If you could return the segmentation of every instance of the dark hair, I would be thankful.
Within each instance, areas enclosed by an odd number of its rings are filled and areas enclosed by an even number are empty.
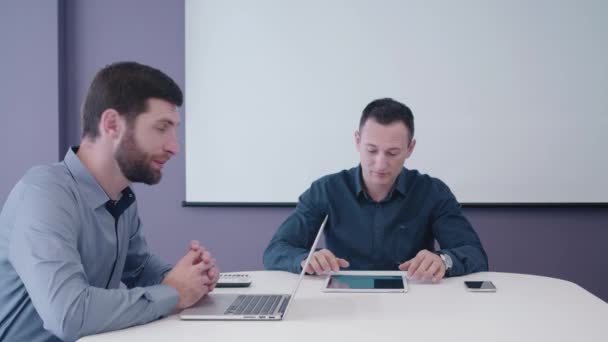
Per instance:
[[[118,62],[106,66],[97,73],[90,86],[82,110],[82,137],[87,136],[94,139],[99,135],[98,127],[101,115],[106,110],[112,108],[125,118],[130,125],[138,115],[147,110],[147,100],[151,98],[161,99],[180,107],[183,102],[183,94],[178,85],[168,76],[161,71],[152,67],[134,62]]]
[[[384,98],[380,99],[377,99],[368,104],[364,109],[361,116],[359,126],[360,131],[368,119],[372,118],[380,124],[383,125],[388,125],[394,122],[400,121],[403,122],[410,132],[410,141],[414,135],[414,118],[411,110],[405,105],[390,98]]]

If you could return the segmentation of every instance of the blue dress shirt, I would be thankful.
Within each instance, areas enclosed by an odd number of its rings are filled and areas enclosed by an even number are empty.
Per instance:
[[[80,161],[73,148],[68,151],[63,161],[49,166],[35,167],[28,171],[10,193],[0,215],[0,331],[0,341],[73,341],[85,335],[114,330],[145,323],[171,313],[177,304],[178,295],[175,289],[160,284],[171,267],[150,253],[142,231],[142,225],[138,215],[134,194],[127,187],[118,202],[113,202]]]
[[[447,276],[455,276],[488,270],[487,256],[476,233],[461,211],[460,206],[447,186],[438,179],[421,174],[417,171],[403,168],[392,189],[384,200],[376,202],[369,197],[363,186],[360,166],[323,177],[313,183],[309,189],[301,195],[295,210],[279,228],[264,252],[264,264],[266,269],[281,270],[297,273],[301,271],[301,262],[307,255],[325,215],[330,215],[324,231],[326,247],[338,257],[346,259],[350,263],[349,270],[398,270],[398,265],[414,257],[422,249],[433,251],[436,240],[442,251],[451,257],[453,265]]]

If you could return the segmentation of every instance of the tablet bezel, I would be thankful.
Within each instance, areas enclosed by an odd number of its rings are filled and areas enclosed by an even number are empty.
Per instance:
[[[408,284],[406,276],[406,272],[398,271],[341,271],[337,272],[333,272],[327,276],[323,283],[322,290],[323,292],[342,293],[368,293],[372,292],[381,293],[404,293],[408,292]],[[349,276],[347,275],[358,276],[400,276],[403,282],[403,289],[356,289],[334,288],[330,288],[328,287],[331,276],[335,276],[337,275],[342,275]]]

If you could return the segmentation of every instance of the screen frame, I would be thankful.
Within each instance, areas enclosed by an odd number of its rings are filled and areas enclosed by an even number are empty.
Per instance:
[[[377,293],[404,293],[408,292],[408,284],[406,274],[406,272],[398,271],[341,271],[329,273],[323,283],[322,290],[323,292],[342,293],[370,293],[368,292]],[[379,276],[400,276],[403,282],[403,288],[395,289],[357,289],[335,288],[328,287],[332,276],[372,276],[370,277]]]

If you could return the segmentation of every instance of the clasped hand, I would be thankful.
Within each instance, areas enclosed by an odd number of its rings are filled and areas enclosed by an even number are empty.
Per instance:
[[[192,240],[190,244],[188,252],[179,260],[171,271],[164,278],[163,283],[176,289],[179,295],[179,299],[176,308],[178,311],[193,305],[210,292],[214,290],[219,278],[220,271],[216,264],[216,261],[206,249],[200,245],[198,241]]]

